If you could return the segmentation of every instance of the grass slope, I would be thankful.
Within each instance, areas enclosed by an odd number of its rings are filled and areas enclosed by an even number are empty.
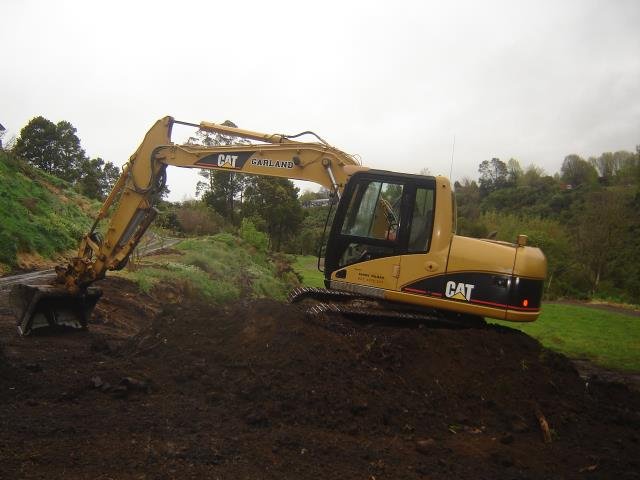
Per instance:
[[[46,174],[9,155],[5,152],[0,151],[0,270],[17,266],[20,253],[34,253],[47,258],[76,246],[81,236],[90,228],[93,213],[97,210],[97,204],[73,191],[67,182]]]
[[[242,239],[227,233],[222,233],[212,236],[186,239],[175,246],[176,252],[153,257],[142,261],[140,265],[119,274],[137,282],[141,290],[147,292],[158,286],[169,284],[178,287],[184,295],[198,297],[215,304],[221,304],[237,300],[243,297],[285,299],[288,291],[295,286],[296,276],[282,269],[278,270],[278,265],[271,261],[268,255]]]
[[[324,274],[318,270],[317,265],[318,260],[317,256],[309,255],[305,256],[301,255],[297,255],[293,264],[293,269],[302,277],[304,286],[324,288]]]

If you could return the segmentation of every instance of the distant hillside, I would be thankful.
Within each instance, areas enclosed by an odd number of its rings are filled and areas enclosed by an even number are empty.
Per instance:
[[[93,216],[97,213],[100,204],[75,192],[67,182],[45,173],[28,165],[24,161],[0,150],[0,272],[6,272],[13,269],[29,267],[44,259],[50,259],[63,252],[75,248],[82,235],[90,228]]]

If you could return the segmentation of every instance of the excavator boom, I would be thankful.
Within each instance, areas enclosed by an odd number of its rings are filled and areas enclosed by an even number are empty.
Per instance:
[[[108,270],[118,270],[126,265],[129,256],[157,215],[154,205],[166,182],[166,166],[206,169],[313,181],[331,190],[339,197],[350,175],[365,170],[355,158],[331,146],[319,137],[317,142],[301,142],[282,134],[267,134],[209,122],[197,124],[177,121],[170,117],[165,117],[155,123],[123,169],[122,173],[102,206],[90,231],[83,237],[77,254],[67,265],[56,267],[57,277],[55,285],[17,285],[12,292],[13,304],[19,333],[26,336],[34,329],[63,327],[84,328],[101,294],[99,289],[88,287],[94,282],[103,278]],[[222,134],[235,138],[238,144],[224,146],[176,145],[170,141],[173,124],[182,124],[197,127],[203,131]],[[98,225],[110,215],[109,223],[102,236],[98,231]]]

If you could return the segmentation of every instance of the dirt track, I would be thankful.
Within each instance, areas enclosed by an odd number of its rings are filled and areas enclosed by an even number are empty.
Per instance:
[[[105,293],[89,331],[65,336],[18,338],[7,311],[0,310],[0,331],[3,353],[0,358],[0,478],[219,478],[223,479],[378,478],[546,479],[551,478],[640,478],[640,396],[620,385],[584,383],[566,358],[543,350],[536,341],[513,330],[497,328],[478,330],[436,330],[360,325],[341,318],[309,319],[298,308],[264,300],[243,303],[223,310],[186,301],[179,290],[157,292],[158,298],[176,302],[163,307],[153,298],[141,295],[125,280],[110,279],[102,283]],[[551,427],[552,443],[544,444],[535,410],[541,411]]]

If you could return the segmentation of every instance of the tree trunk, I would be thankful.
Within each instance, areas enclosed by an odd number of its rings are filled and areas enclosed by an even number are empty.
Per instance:
[[[601,273],[601,269],[602,269],[601,265],[598,265],[595,279],[592,292],[592,297],[594,297],[600,280]]]

